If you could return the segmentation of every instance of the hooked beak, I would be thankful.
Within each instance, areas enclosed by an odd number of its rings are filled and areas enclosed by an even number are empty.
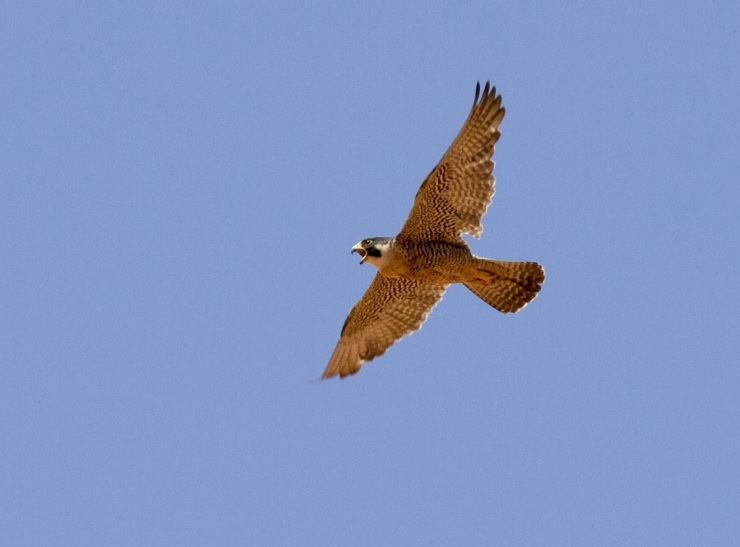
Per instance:
[[[361,264],[363,264],[367,257],[367,252],[359,243],[352,247],[351,252],[352,253],[358,253],[361,257],[360,265]]]

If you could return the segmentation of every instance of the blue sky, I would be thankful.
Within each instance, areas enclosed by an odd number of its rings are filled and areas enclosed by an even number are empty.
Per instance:
[[[738,545],[740,541],[740,288],[740,189],[740,9],[736,2],[532,3],[287,3],[271,1],[179,5],[164,3],[7,3],[0,26],[0,423],[0,535],[6,545]],[[497,189],[480,241],[470,240],[475,254],[511,260],[537,260],[545,266],[548,278],[538,299],[518,315],[500,315],[461,287],[452,287],[422,329],[348,380],[318,382],[346,315],[375,274],[348,251],[360,238],[397,233],[419,185],[454,137],[472,104],[476,81],[490,79],[502,93],[507,112],[496,154]]]

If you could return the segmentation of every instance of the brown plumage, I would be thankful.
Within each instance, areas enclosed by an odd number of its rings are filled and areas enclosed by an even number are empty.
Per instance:
[[[478,84],[472,109],[460,132],[438,164],[427,177],[417,192],[410,214],[396,238],[368,238],[351,248],[379,270],[367,291],[351,311],[344,323],[339,341],[321,378],[345,376],[358,372],[363,363],[381,355],[398,339],[419,329],[450,283],[461,283],[487,303],[503,313],[517,312],[536,296],[545,277],[543,267],[534,262],[510,262],[486,259],[474,256],[461,236],[464,232],[479,239],[483,229],[482,220],[494,194],[493,151],[500,136],[499,127],[505,113],[500,96],[487,82],[482,93]]]

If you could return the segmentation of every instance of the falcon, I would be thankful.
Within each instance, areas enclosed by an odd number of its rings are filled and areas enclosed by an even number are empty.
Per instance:
[[[451,283],[461,283],[486,303],[503,313],[517,312],[535,298],[545,278],[543,266],[535,262],[515,262],[487,259],[473,255],[462,234],[479,238],[483,230],[482,219],[494,195],[493,152],[500,135],[499,127],[505,113],[500,95],[487,82],[482,93],[478,82],[472,108],[461,130],[440,161],[423,182],[417,193],[410,214],[396,237],[371,237],[358,242],[350,251],[361,256],[360,264],[370,263],[378,270],[367,291],[351,310],[342,327],[339,341],[321,378],[344,377],[357,373],[363,364],[381,355],[398,339],[419,329]]]

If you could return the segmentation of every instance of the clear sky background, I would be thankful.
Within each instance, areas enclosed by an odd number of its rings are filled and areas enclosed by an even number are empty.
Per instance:
[[[291,3],[268,1],[179,5],[154,3],[5,3],[0,26],[0,532],[3,545],[564,545],[740,545],[740,4],[736,2],[439,2]],[[507,112],[496,154],[497,192],[473,250],[477,255],[544,263],[548,278],[539,298],[518,315],[500,315],[462,287],[451,288],[424,326],[350,379],[318,382],[346,315],[375,273],[348,250],[363,237],[398,233],[420,183],[454,138],[472,104],[476,81],[489,79],[501,91]]]

